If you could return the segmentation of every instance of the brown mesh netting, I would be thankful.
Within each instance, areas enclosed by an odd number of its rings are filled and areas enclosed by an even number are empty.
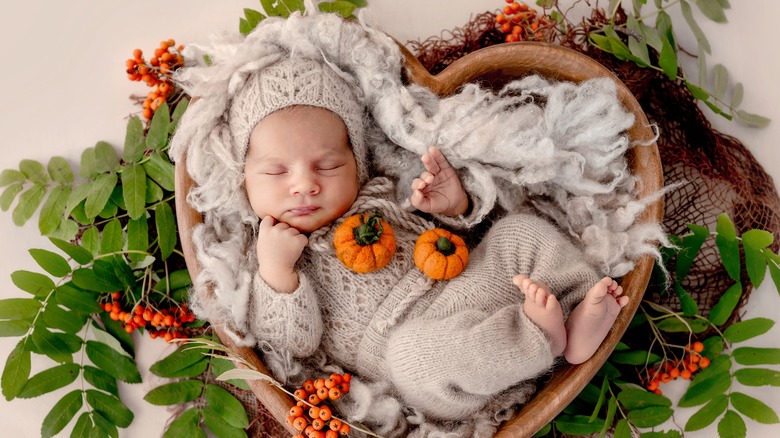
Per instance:
[[[587,54],[614,72],[634,94],[650,121],[658,127],[660,134],[658,142],[666,184],[683,183],[681,187],[669,193],[665,198],[664,226],[669,233],[680,235],[688,233],[687,223],[702,225],[714,230],[718,214],[725,213],[732,219],[739,233],[752,229],[763,229],[774,233],[775,240],[771,248],[775,253],[780,245],[780,201],[771,178],[739,140],[715,131],[684,84],[671,81],[662,73],[642,68],[631,62],[624,62],[587,44],[586,32],[608,22],[602,11],[594,9],[592,16],[564,33],[545,32],[545,39]],[[479,48],[503,42],[505,37],[496,26],[494,13],[486,12],[474,18],[466,26],[426,40],[406,43],[409,48],[432,74],[437,74],[459,57]],[[723,268],[713,239],[708,238],[688,275],[682,284],[697,302],[705,316],[732,282]],[[655,288],[648,288],[647,298],[679,311],[679,303],[675,294]],[[747,275],[743,272],[743,305],[751,289]],[[620,24],[625,15],[619,14],[616,21]],[[730,324],[739,316],[735,310]]]

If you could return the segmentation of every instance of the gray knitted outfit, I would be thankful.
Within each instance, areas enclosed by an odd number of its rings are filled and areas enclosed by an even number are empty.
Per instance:
[[[434,227],[430,223],[399,208],[394,200],[394,185],[389,178],[375,178],[366,185],[352,208],[340,220],[313,233],[298,266],[299,288],[291,294],[277,293],[256,274],[248,314],[252,335],[269,342],[273,348],[301,357],[312,355],[319,347],[333,360],[347,369],[372,380],[390,379],[407,404],[436,418],[462,418],[479,410],[492,398],[514,385],[544,373],[553,363],[549,343],[540,329],[527,318],[522,309],[523,294],[510,280],[515,274],[522,273],[549,285],[567,313],[600,278],[583,260],[581,253],[551,224],[535,216],[518,214],[505,217],[492,226],[487,236],[471,253],[469,263],[461,275],[449,281],[432,281],[413,265],[414,244],[421,231]],[[388,266],[368,274],[358,274],[343,266],[336,256],[332,241],[336,227],[352,214],[376,210],[382,211],[395,233],[398,249]]]

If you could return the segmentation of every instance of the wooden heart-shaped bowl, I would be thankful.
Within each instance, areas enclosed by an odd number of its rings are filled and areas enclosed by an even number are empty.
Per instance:
[[[507,82],[532,74],[537,74],[553,80],[578,82],[597,77],[608,77],[616,82],[619,99],[624,107],[635,115],[635,125],[627,132],[631,140],[653,144],[633,148],[628,152],[631,171],[640,178],[638,198],[650,195],[662,187],[662,169],[658,150],[653,140],[655,136],[641,107],[627,87],[606,68],[592,59],[576,51],[552,44],[524,42],[496,45],[475,51],[454,62],[437,76],[431,75],[407,49],[400,45],[405,59],[407,80],[427,87],[440,96],[450,95],[464,84],[477,81],[492,88],[499,88]],[[574,399],[602,366],[622,336],[640,303],[652,272],[653,258],[646,256],[637,262],[635,268],[621,279],[620,283],[630,300],[628,305],[621,311],[616,322],[601,346],[589,360],[576,366],[568,365],[556,368],[551,378],[517,415],[503,424],[495,437],[500,438],[531,436],[551,420]],[[182,161],[176,164],[176,205],[178,225],[182,247],[190,275],[194,279],[200,271],[191,238],[192,229],[202,222],[202,216],[186,203],[187,195],[193,184]],[[255,380],[247,382],[259,400],[281,424],[285,425],[289,409],[294,405],[294,400],[279,389],[262,381]],[[224,345],[238,352],[258,369],[268,373],[254,349],[237,346],[218,325],[215,329]],[[639,218],[640,222],[661,221],[663,212],[661,200],[647,207]]]

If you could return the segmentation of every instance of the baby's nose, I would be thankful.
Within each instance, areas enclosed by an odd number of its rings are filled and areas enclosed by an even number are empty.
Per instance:
[[[320,187],[315,177],[307,174],[298,176],[292,185],[291,190],[294,195],[300,195],[304,194],[309,195],[314,195],[320,192]]]

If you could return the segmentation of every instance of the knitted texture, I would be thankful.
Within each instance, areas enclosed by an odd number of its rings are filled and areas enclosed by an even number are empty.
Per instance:
[[[263,118],[277,110],[296,105],[305,105],[325,108],[337,114],[347,127],[350,144],[356,159],[359,181],[365,181],[368,175],[363,123],[365,106],[355,98],[352,87],[331,68],[319,61],[295,57],[284,59],[252,74],[235,96],[230,107],[228,121],[234,144],[237,149],[236,156],[241,157],[245,156],[252,130]]]

